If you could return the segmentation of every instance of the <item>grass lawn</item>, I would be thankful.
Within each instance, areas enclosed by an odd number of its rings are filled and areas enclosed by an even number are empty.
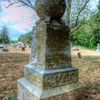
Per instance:
[[[0,100],[17,100],[17,79],[21,78],[22,76],[23,78],[24,66],[24,65],[29,63],[29,53],[0,53]],[[89,100],[100,100],[100,56],[90,55],[86,56],[88,55],[82,55],[82,59],[79,59],[77,55],[74,55],[72,52],[72,64],[74,67],[78,67],[79,69],[80,74],[79,75],[79,81],[82,83],[86,84],[88,87],[87,86],[86,96],[88,99]]]
[[[28,64],[29,60],[29,54],[17,53],[0,53],[0,100],[18,100],[16,99],[15,99],[17,94],[17,79],[20,79],[18,78],[23,77],[24,67],[25,64]]]

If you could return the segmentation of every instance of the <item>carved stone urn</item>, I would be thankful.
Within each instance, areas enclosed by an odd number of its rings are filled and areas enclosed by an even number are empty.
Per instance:
[[[45,19],[46,17],[50,17],[50,19],[56,19],[56,20],[61,18],[63,15],[65,11],[66,5],[65,4],[65,0],[36,0],[35,7],[37,14],[41,19]]]

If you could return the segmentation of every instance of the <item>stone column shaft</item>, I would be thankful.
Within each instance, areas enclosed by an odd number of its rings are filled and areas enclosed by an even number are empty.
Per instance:
[[[56,24],[58,25],[51,23],[53,24],[49,23],[42,22],[36,26],[36,28],[37,32],[34,32],[33,38],[33,42],[34,42],[32,45],[31,57],[30,64],[34,66],[45,70],[54,69],[58,69],[63,68],[72,67],[71,64],[71,56],[70,43],[68,27],[61,24]]]

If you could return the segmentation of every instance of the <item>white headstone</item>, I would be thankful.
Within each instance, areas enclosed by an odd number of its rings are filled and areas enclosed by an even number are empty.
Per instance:
[[[100,50],[100,43],[98,43],[97,46],[97,50],[95,51],[99,52]]]

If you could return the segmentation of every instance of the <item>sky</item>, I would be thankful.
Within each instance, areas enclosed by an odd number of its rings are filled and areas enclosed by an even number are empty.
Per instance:
[[[10,39],[13,40],[17,40],[19,36],[31,31],[33,26],[34,26],[36,21],[39,19],[34,10],[31,9],[23,6],[21,7],[17,7],[17,5],[14,5],[8,8],[5,8],[5,6],[6,6],[10,3],[6,0],[0,0],[0,5],[1,9],[0,14],[0,31],[5,24],[7,27],[8,27]],[[92,0],[91,7],[91,9],[95,9],[98,3],[98,0]],[[10,1],[14,1],[16,0],[12,0]]]
[[[33,26],[34,26],[36,21],[38,20],[38,16],[36,15],[35,11],[29,8],[23,7],[25,6],[19,7],[16,6],[18,5],[14,5],[8,8],[3,7],[6,6],[10,3],[6,1],[8,0],[0,0],[0,4],[2,8],[1,7],[0,18],[0,31],[1,29],[5,24],[7,27],[8,27],[10,39],[13,40],[17,40],[19,36],[26,33],[31,31]],[[11,0],[14,1],[16,0]]]

